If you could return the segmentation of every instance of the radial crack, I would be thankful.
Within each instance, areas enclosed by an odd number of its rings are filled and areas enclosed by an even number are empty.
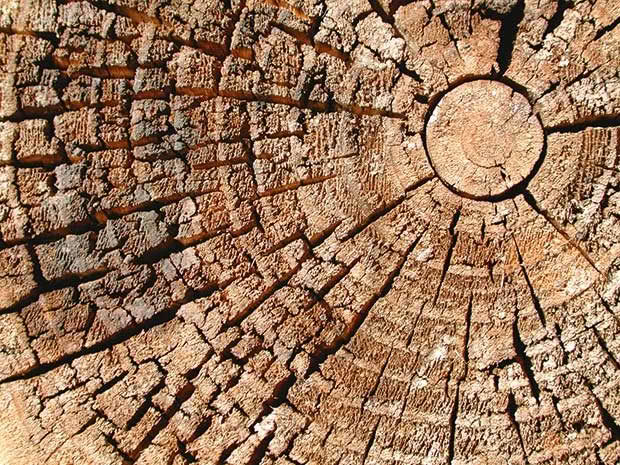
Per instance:
[[[462,377],[463,380],[467,378],[468,373],[469,369],[469,345],[471,329],[471,325],[473,306],[473,293],[472,293],[469,300],[468,307],[466,312],[465,323],[464,348],[463,349],[463,358],[465,365],[464,373]]]
[[[578,133],[590,128],[607,128],[620,126],[620,115],[616,114],[603,114],[599,115],[593,115],[580,118],[572,122],[564,123],[544,128],[547,135],[557,133]]]
[[[407,260],[427,230],[426,229],[415,239],[396,265],[391,273],[387,277],[380,290],[361,310],[353,322],[351,326],[342,337],[340,341],[320,354],[313,357],[310,367],[306,375],[307,378],[320,369],[320,365],[331,355],[335,354],[339,350],[350,342],[359,329],[363,324],[370,312],[377,302],[388,294],[392,288],[394,281],[400,274]],[[283,394],[286,398],[288,393]]]
[[[616,358],[609,348],[606,342],[602,337],[596,326],[593,326],[592,329],[594,333],[598,343],[601,348],[605,353],[615,368],[616,370],[620,371],[620,362]]]
[[[536,381],[532,366],[532,362],[526,353],[526,349],[525,345],[521,339],[520,333],[518,327],[518,318],[515,318],[512,326],[513,340],[513,346],[516,353],[515,358],[519,364],[528,381],[532,395],[536,399],[537,403],[540,403],[540,389]]]
[[[593,40],[595,41],[595,42],[599,40],[606,34],[612,31],[619,25],[620,25],[620,16],[617,18],[612,22],[608,25],[602,28],[598,31],[597,32]]]
[[[620,440],[620,427],[615,419],[603,404],[600,398],[596,395],[590,382],[586,379],[582,378],[592,397],[599,412],[603,424],[607,429],[611,435],[611,438],[602,446],[604,447],[612,443]]]
[[[514,394],[511,391],[508,396],[508,404],[506,408],[506,413],[508,416],[512,425],[516,432],[519,440],[520,446],[524,456],[525,463],[529,465],[528,456],[525,447],[525,445],[521,431],[520,425],[516,419],[516,415],[517,407]]]
[[[600,270],[597,267],[595,262],[583,248],[563,229],[557,221],[552,218],[550,214],[539,206],[536,200],[530,192],[526,190],[523,193],[523,197],[533,210],[540,215],[572,246],[592,267],[596,271],[600,274]]]
[[[530,279],[525,266],[516,238],[512,234],[512,239],[514,244],[521,271],[528,288],[534,307],[542,325],[546,328],[546,318],[539,299],[535,292],[533,285]]]
[[[371,225],[387,215],[403,203],[409,199],[406,194],[385,205],[384,207],[377,210],[370,215],[366,217],[364,221],[358,226],[344,236],[341,240],[343,242],[359,234]],[[412,192],[422,186],[435,177],[436,176],[430,176],[425,178],[424,178],[417,183],[406,190],[406,193]]]
[[[566,11],[574,6],[573,1],[569,0],[558,0],[556,10],[552,17],[549,20],[546,28],[542,36],[541,43],[541,47],[544,42],[549,35],[553,33],[562,22]]]
[[[439,284],[436,290],[433,300],[433,306],[435,306],[438,300],[442,286],[447,275],[448,270],[450,266],[452,255],[458,239],[458,233],[455,229],[457,223],[460,217],[461,211],[459,208],[454,214],[449,229],[449,233],[451,237],[451,242],[445,257]]]
[[[384,9],[378,0],[368,0],[370,5],[373,10],[381,19],[385,23],[391,25],[398,37],[403,37],[395,26],[395,22],[393,17],[387,12]]]
[[[519,0],[513,7],[511,11],[505,15],[500,17],[501,21],[501,26],[498,35],[500,39],[497,53],[498,73],[500,76],[505,74],[511,64],[513,52],[519,30],[519,26],[524,18],[525,4],[525,0]]]
[[[161,326],[173,320],[181,306],[198,298],[205,296],[201,293],[179,302],[136,325],[120,331],[113,336],[98,343],[79,351],[60,358],[54,362],[44,363],[37,366],[28,372],[8,377],[0,381],[0,385],[20,380],[31,379],[42,375],[84,356],[97,353],[111,348],[155,327]]]
[[[460,381],[456,387],[455,397],[453,406],[450,415],[448,422],[449,422],[449,435],[448,442],[447,461],[447,465],[452,465],[454,459],[455,453],[456,420],[457,421],[459,407],[460,389]]]
[[[378,418],[374,426],[369,439],[365,448],[363,455],[363,459],[362,464],[365,465],[367,462],[371,448],[375,441],[378,428],[380,421]]]

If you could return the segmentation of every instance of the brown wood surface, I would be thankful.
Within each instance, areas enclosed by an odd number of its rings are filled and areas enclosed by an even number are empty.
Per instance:
[[[620,7],[618,0],[92,0],[0,0],[0,464],[96,465],[125,464],[337,465],[616,464],[620,462]]]

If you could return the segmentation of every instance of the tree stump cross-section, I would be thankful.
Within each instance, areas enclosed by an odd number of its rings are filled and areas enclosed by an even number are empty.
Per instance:
[[[96,465],[127,464],[333,465],[618,464],[620,453],[620,3],[609,0],[0,0],[0,464]]]

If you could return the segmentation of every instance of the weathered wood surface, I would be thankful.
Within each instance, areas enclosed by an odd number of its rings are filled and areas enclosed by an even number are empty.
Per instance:
[[[361,464],[617,464],[620,458],[620,6],[616,0],[246,0],[110,0],[106,1],[0,0],[0,462],[6,464]]]

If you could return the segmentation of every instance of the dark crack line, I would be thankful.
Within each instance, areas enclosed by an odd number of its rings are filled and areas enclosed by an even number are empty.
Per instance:
[[[606,165],[594,163],[593,166],[600,168],[604,170],[612,171],[618,173],[620,172],[620,168],[607,166]]]
[[[460,207],[454,214],[449,228],[449,232],[451,236],[451,242],[445,257],[441,276],[440,281],[433,299],[433,306],[436,305],[440,295],[441,289],[445,280],[451,261],[454,249],[456,245],[458,238],[458,232],[454,230],[456,226],[460,217],[461,212]]]
[[[189,198],[194,199],[199,196],[220,191],[216,189],[203,190],[183,193],[170,196],[164,199],[148,201],[126,208],[113,208],[97,211],[90,215],[95,219],[78,224],[72,224],[69,226],[51,231],[47,231],[41,234],[31,237],[10,241],[0,242],[0,250],[6,249],[20,245],[37,245],[48,244],[60,241],[69,235],[77,235],[92,232],[97,233],[104,229],[106,223],[111,220],[120,219],[126,216],[139,212],[160,212],[161,208],[175,204]]]
[[[447,465],[452,465],[454,459],[455,453],[456,422],[457,420],[460,401],[460,381],[456,387],[455,397],[453,407],[450,414],[449,420],[449,435],[448,442],[447,461]]]
[[[617,18],[611,23],[609,25],[602,28],[597,32],[595,36],[593,41],[595,42],[601,39],[604,35],[613,30],[619,25],[620,25],[620,16]]]
[[[538,48],[540,49],[549,35],[553,33],[562,22],[566,11],[574,6],[573,1],[569,0],[558,0],[556,10],[552,17],[549,20],[546,28],[543,34]]]
[[[8,377],[0,381],[0,385],[17,381],[31,379],[45,374],[53,370],[84,356],[94,354],[109,349],[153,328],[169,322],[175,318],[180,307],[195,300],[197,298],[205,297],[206,292],[193,295],[173,305],[169,308],[158,313],[152,317],[134,326],[120,331],[113,336],[75,353],[70,354],[52,362],[41,364],[28,372]],[[209,293],[215,292],[215,289],[211,289]]]
[[[557,133],[578,133],[590,128],[611,128],[620,126],[620,115],[616,114],[604,114],[600,115],[587,116],[568,123],[560,124],[545,128],[546,135]]]
[[[454,404],[450,414],[449,423],[449,438],[447,464],[450,465],[454,462],[455,449],[456,425],[460,403],[460,391],[461,385],[467,378],[469,371],[469,345],[471,329],[471,322],[473,310],[473,293],[470,293],[469,300],[465,316],[465,332],[463,340],[463,349],[462,356],[464,363],[464,367],[463,374],[457,379],[457,383]]]
[[[271,441],[275,435],[275,431],[271,431],[265,438],[261,439],[259,443],[252,453],[252,454],[248,459],[246,463],[248,465],[260,465],[263,460],[266,456],[268,451],[268,447]]]
[[[616,370],[620,371],[620,364],[614,355],[610,350],[606,342],[602,337],[596,326],[593,326],[592,329],[594,333],[598,343],[601,348],[606,354],[609,359],[614,366]]]
[[[393,347],[392,347],[385,361],[379,370],[376,381],[371,390],[365,398],[361,406],[361,411],[365,411],[366,405],[375,394],[380,384],[393,352]]]
[[[365,307],[358,318],[357,322],[354,322],[353,327],[345,339],[347,339],[339,346],[345,346],[351,339],[364,322],[370,311],[379,300],[387,295],[392,288],[394,281],[400,274],[408,258],[424,235],[426,229],[416,238],[397,264],[394,270],[389,274],[380,291]],[[334,353],[338,350],[336,349],[331,352]],[[324,356],[325,360],[328,356]]]
[[[361,310],[357,317],[353,322],[351,328],[342,336],[341,340],[335,343],[333,347],[328,348],[321,353],[312,357],[311,363],[305,378],[307,379],[313,374],[320,370],[321,364],[329,357],[348,344],[363,324],[375,304],[389,293],[395,280],[400,274],[408,258],[415,248],[426,231],[425,229],[414,241],[396,265],[393,271],[389,274],[380,290]],[[285,391],[281,395],[282,398],[288,398],[288,391],[292,385]]]
[[[440,22],[446,31],[448,35],[449,40],[453,45],[456,52],[460,60],[464,62],[459,50],[458,45],[458,41],[452,32],[452,29],[448,23],[444,13],[438,15]]]
[[[546,319],[545,314],[539,299],[535,292],[534,287],[530,279],[526,268],[516,239],[514,235],[511,235],[515,248],[521,271],[528,288],[534,307],[541,323],[546,328]]]
[[[263,408],[261,413],[248,429],[251,431],[256,431],[256,426],[260,424],[269,414],[282,405],[286,404],[293,410],[299,414],[298,410],[293,405],[288,402],[286,397],[291,387],[292,387],[298,378],[291,372],[286,378],[276,385],[270,398],[263,404]],[[247,463],[249,465],[259,465],[267,455],[268,451],[268,447],[271,441],[275,436],[275,429],[267,434],[260,442]],[[308,423],[307,419],[304,415],[305,422],[304,429]]]
[[[552,218],[548,211],[541,208],[531,193],[527,190],[524,190],[523,195],[525,200],[535,212],[543,217],[566,241],[570,245],[587,261],[596,272],[600,274],[600,271],[597,267],[595,262],[583,248],[564,230],[556,220]]]
[[[400,29],[396,26],[395,21],[393,16],[397,9],[406,4],[412,2],[409,0],[399,0],[392,2],[391,11],[387,12],[377,0],[368,0],[372,10],[382,21],[390,26],[395,36],[403,40],[408,47],[409,45],[405,36],[401,33]],[[399,71],[404,75],[408,76],[418,83],[422,83],[423,81],[420,75],[406,66],[406,62],[403,61],[396,64]],[[421,95],[414,95],[414,99],[419,102],[424,104],[428,102],[428,97]]]
[[[529,465],[527,450],[526,452],[525,443],[522,434],[520,426],[516,418],[517,405],[516,404],[514,393],[510,392],[508,395],[508,404],[506,409],[506,413],[508,416],[512,425],[516,432],[518,437],[520,446],[524,456],[525,463]]]
[[[145,449],[146,450],[160,432],[164,430],[169,423],[171,419],[176,413],[182,409],[182,405],[190,398],[196,389],[194,385],[189,382],[180,391],[176,393],[172,404],[166,411],[162,412],[157,409],[161,416],[160,420],[150,429],[146,435],[132,453],[131,456],[137,460]],[[154,407],[151,400],[147,404]]]
[[[30,305],[38,301],[41,296],[47,293],[68,288],[76,288],[83,284],[98,280],[104,277],[109,273],[113,271],[113,269],[102,267],[82,273],[70,273],[61,278],[53,280],[47,280],[41,277],[42,282],[38,280],[40,269],[38,265],[38,260],[32,260],[35,265],[35,270],[34,275],[37,282],[37,286],[30,294],[11,306],[6,308],[0,312],[0,316],[12,313],[18,313]]]
[[[461,380],[466,379],[469,371],[469,345],[471,329],[471,324],[473,309],[473,293],[471,293],[466,313],[465,320],[465,332],[464,339],[463,358],[465,365],[464,373]]]
[[[558,407],[558,403],[560,400],[558,397],[552,394],[550,397],[551,399],[553,408],[556,416],[562,427],[562,429],[565,433],[567,430],[567,428],[564,420],[560,412]]]
[[[126,424],[126,428],[128,431],[134,428],[144,417],[150,408],[154,406],[152,401],[153,397],[162,391],[166,385],[165,383],[166,375],[162,372],[162,376],[159,382],[146,394],[144,399],[141,405],[137,408],[133,414],[129,419]]]
[[[117,440],[110,434],[104,432],[100,432],[102,436],[105,440],[114,450],[122,460],[121,464],[123,465],[132,464],[136,462],[121,449],[119,444]]]
[[[395,25],[395,21],[391,14],[385,11],[381,4],[380,4],[378,0],[368,0],[369,3],[372,9],[379,17],[383,22],[391,26],[394,32],[399,38],[403,38],[403,36]]]
[[[600,300],[601,304],[607,313],[609,313],[612,318],[619,324],[620,324],[620,317],[616,314],[612,308],[611,304],[605,300],[602,295],[598,292],[596,292],[596,294]]]
[[[554,323],[553,328],[554,326],[555,336],[562,351],[562,365],[564,365],[568,364],[568,352],[566,348],[562,339],[562,331],[558,323]]]
[[[41,463],[44,465],[48,463],[51,458],[67,443],[72,440],[77,436],[78,436],[91,426],[95,424],[97,419],[97,415],[93,415],[78,431],[71,435],[66,437],[62,442],[51,451]]]
[[[313,178],[309,178],[298,181],[291,184],[280,186],[264,191],[258,193],[259,199],[275,196],[282,193],[299,190],[299,188],[311,185],[322,183],[336,178],[341,175],[335,174],[331,175],[319,176]]]
[[[369,455],[370,451],[376,439],[377,430],[380,423],[380,419],[377,419],[377,420],[372,430],[371,434],[364,451],[362,465],[366,465]]]
[[[177,443],[178,451],[179,455],[185,459],[187,463],[196,463],[198,462],[197,458],[190,453],[187,449],[186,445],[182,441],[177,438]],[[174,456],[172,459],[174,460]]]
[[[600,398],[595,394],[594,389],[590,382],[585,377],[581,377],[584,383],[591,395],[599,412],[603,425],[609,432],[611,436],[609,440],[604,443],[601,447],[605,447],[617,441],[620,441],[620,427],[615,419],[603,404]]]
[[[279,23],[273,22],[271,26],[285,33],[302,44],[314,47],[318,55],[324,53],[332,56],[344,62],[348,67],[352,64],[352,60],[349,54],[322,42],[315,41],[314,35],[308,34]]]
[[[248,317],[258,308],[278,291],[285,287],[302,267],[303,263],[309,259],[309,255],[308,253],[300,260],[296,267],[286,274],[282,279],[278,280],[264,292],[262,296],[253,303],[248,306],[242,313],[229,321],[223,326],[222,331],[223,332],[232,327],[241,325],[246,318]]]
[[[536,403],[540,404],[540,388],[535,378],[530,358],[526,355],[526,347],[521,338],[518,326],[518,309],[514,319],[512,327],[513,342],[513,346],[516,354],[515,359],[519,364],[528,381],[532,395],[536,399]]]
[[[280,97],[276,95],[263,95],[232,93],[225,91],[221,91],[218,95],[240,101],[246,101],[264,103],[278,104],[305,110],[311,110],[317,113],[321,113],[328,114],[338,112],[344,112],[360,116],[379,116],[407,121],[407,115],[375,108],[353,105],[345,105],[334,102],[333,105],[324,106],[320,101],[315,104],[310,101],[305,104],[301,101]]]
[[[513,53],[519,30],[519,24],[524,20],[525,0],[518,0],[510,11],[504,15],[493,14],[489,13],[488,15],[491,19],[500,20],[501,24],[498,35],[500,40],[497,52],[496,60],[498,65],[497,75],[503,76],[508,69],[512,61]]]
[[[426,306],[429,300],[425,300],[420,307],[420,309],[413,322],[412,328],[413,328],[411,332],[408,336],[405,347],[409,349],[413,340],[413,338],[418,322],[421,317]]]
[[[397,199],[372,213],[358,226],[350,232],[344,236],[341,240],[343,242],[356,236],[374,223],[387,215],[410,198],[406,194]],[[418,189],[428,182],[435,178],[435,174],[422,179],[415,184],[406,189],[405,193],[408,193]]]
[[[128,371],[124,371],[121,374],[114,377],[112,379],[105,383],[93,393],[93,397],[97,398],[96,397],[110,389],[119,382],[123,380],[128,374]]]

